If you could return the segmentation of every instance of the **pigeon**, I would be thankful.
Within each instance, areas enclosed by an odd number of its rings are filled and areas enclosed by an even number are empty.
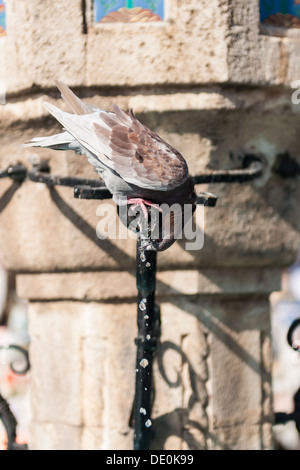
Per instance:
[[[145,250],[163,251],[168,248],[179,238],[178,234],[196,209],[196,195],[193,181],[189,174],[188,166],[183,156],[173,147],[139,121],[135,116],[132,110],[126,112],[114,104],[111,111],[102,110],[83,101],[75,95],[67,85],[60,81],[56,80],[56,84],[62,96],[74,113],[66,113],[47,101],[43,103],[45,109],[57,119],[63,127],[63,132],[47,137],[39,137],[25,143],[24,147],[40,147],[58,150],[72,150],[77,154],[86,156],[89,162],[95,167],[95,171],[100,175],[111,194],[114,202],[119,206],[140,210],[144,218],[150,219],[153,209],[159,216],[160,232],[153,238],[148,232],[148,240],[142,245]],[[189,216],[184,217],[184,210],[189,207]]]

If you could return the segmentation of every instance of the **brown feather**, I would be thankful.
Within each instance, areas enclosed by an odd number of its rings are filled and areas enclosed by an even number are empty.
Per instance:
[[[115,116],[101,114],[101,119],[110,129],[105,131],[105,138],[103,138],[103,127],[96,124],[94,126],[95,131],[103,143],[106,141],[106,145],[110,147],[111,151],[110,159],[112,160],[114,170],[123,178],[136,179],[136,184],[147,185],[147,180],[150,188],[165,190],[174,188],[183,184],[188,177],[188,169],[185,161],[181,154],[164,141],[160,137],[138,121],[130,109],[129,115],[123,111],[114,104]]]
[[[127,113],[126,113],[122,110],[115,104],[113,106],[113,110],[115,113],[118,119],[124,124],[128,126],[129,125],[131,121],[130,118]]]

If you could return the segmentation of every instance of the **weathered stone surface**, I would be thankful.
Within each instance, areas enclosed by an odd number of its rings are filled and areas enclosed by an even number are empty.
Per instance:
[[[208,168],[235,168],[238,163],[229,160],[229,151],[240,149],[262,155],[267,163],[263,176],[255,182],[244,184],[223,184],[198,186],[197,190],[210,190],[219,196],[216,208],[205,208],[205,225],[204,248],[198,251],[186,251],[184,243],[180,241],[159,256],[159,268],[211,266],[282,266],[290,265],[295,258],[299,244],[299,220],[296,216],[300,188],[294,178],[283,179],[274,175],[272,169],[277,153],[288,151],[294,156],[299,154],[298,128],[295,122],[297,107],[288,102],[288,94],[283,93],[273,98],[269,92],[231,92],[229,104],[226,100],[212,103],[212,109],[181,111],[174,111],[174,100],[170,105],[173,111],[157,112],[143,112],[139,117],[147,125],[158,132],[186,156],[193,175]],[[18,189],[6,181],[1,181],[1,239],[0,256],[7,268],[17,271],[47,271],[89,269],[95,270],[104,267],[134,268],[135,245],[133,241],[97,240],[96,229],[99,219],[96,214],[99,201],[74,200],[72,188],[57,188],[50,192],[45,186],[28,182]],[[28,163],[27,158],[50,158],[51,171],[55,174],[96,177],[87,160],[71,154],[35,149],[20,149],[19,144],[38,134],[50,134],[60,128],[58,124],[47,129],[46,121],[20,124],[17,120],[21,109],[8,105],[2,108],[0,120],[5,124],[6,118],[11,119],[11,128],[3,137],[0,153],[1,168],[19,159]],[[139,107],[146,107],[147,99],[139,97]],[[35,116],[41,116],[40,105],[36,103]],[[264,105],[260,109],[255,102],[255,96]],[[238,109],[245,100],[245,111]],[[10,233],[6,229],[7,225],[11,228]],[[223,114],[226,110],[226,120]]]
[[[211,335],[210,344],[211,388],[213,395],[210,407],[212,422],[212,448],[221,449],[256,449],[271,448],[272,440],[267,430],[270,430],[271,418],[270,402],[271,398],[270,381],[270,371],[268,367],[272,356],[270,348],[264,337],[264,331],[268,332],[269,314],[267,300],[251,304],[242,302],[232,303],[224,303],[218,313],[210,317],[211,321],[210,329]],[[232,390],[234,390],[235,400],[232,399]],[[262,433],[264,429],[264,438],[262,441]],[[240,310],[240,316],[236,314]],[[262,363],[262,354],[264,358]]]
[[[65,424],[50,422],[44,423],[36,421],[31,423],[30,428],[30,436],[29,449],[32,450],[76,450],[80,449],[81,437],[82,432],[81,428]],[[35,447],[35,442],[38,442],[38,448]]]
[[[168,1],[166,21],[157,23],[113,24],[94,25],[92,11],[92,0],[83,1],[59,0],[54,4],[48,0],[34,0],[29,7],[25,0],[12,0],[7,3],[7,36],[1,39],[2,44],[0,56],[0,80],[5,81],[9,93],[15,93],[35,86],[47,88],[53,87],[54,78],[65,79],[70,85],[123,86],[222,83],[247,83],[275,85],[282,84],[289,85],[298,78],[300,72],[297,58],[299,54],[298,34],[288,34],[284,37],[274,37],[260,33],[259,5],[257,1],[238,0],[230,1],[204,0],[201,4],[196,0],[180,4],[174,0]]]
[[[180,9],[174,1],[170,2],[171,8],[168,21],[155,24],[118,24],[94,26],[90,20],[88,24],[88,34],[83,34],[85,15],[89,16],[91,1],[83,2],[58,0],[53,8],[53,2],[34,0],[29,9],[26,1],[21,0],[17,2],[13,0],[8,3],[7,14],[7,23],[8,34],[5,40],[5,52],[0,67],[1,73],[0,78],[6,81],[9,93],[30,88],[34,85],[45,87],[52,87],[54,77],[63,78],[72,84],[127,86],[163,83],[196,83],[224,81],[227,77],[225,36],[226,32],[226,19],[216,0],[203,2],[200,9],[197,1],[181,4]],[[208,47],[202,47],[205,40]],[[214,7],[214,15],[210,14]]]
[[[96,214],[99,205],[99,201],[74,200],[72,188],[65,188],[49,189],[43,184],[33,184],[29,182],[18,188],[11,201],[6,207],[2,214],[1,233],[3,229],[3,242],[0,257],[6,267],[16,271],[53,271],[86,269],[89,265],[95,268],[104,267],[133,267],[135,252],[135,244],[133,240],[101,240],[97,237],[96,228],[100,219]],[[10,221],[11,231],[6,231]],[[12,251],[2,250],[11,246]],[[71,206],[75,204],[76,210]],[[10,189],[7,190],[10,195]]]
[[[35,86],[42,87],[52,87],[54,79],[62,77],[71,84],[83,83],[85,75],[85,37],[82,33],[83,23],[82,4],[81,0],[62,0],[54,3],[48,0],[34,0],[29,4],[24,0],[10,0],[7,4],[7,34],[5,38],[3,55],[0,56],[0,80],[5,81],[8,93],[15,93]]]
[[[190,300],[180,296],[174,301],[161,304],[162,334],[154,369],[155,397],[152,418],[155,435],[151,445],[153,449],[203,449],[212,447],[229,448],[261,448],[259,437],[262,427],[266,422],[261,413],[262,393],[260,330],[266,329],[267,301],[219,301],[215,299]],[[127,449],[132,449],[132,432],[127,426],[133,398],[135,375],[135,351],[134,338],[136,334],[135,315],[136,303],[111,304],[71,302],[30,303],[30,326],[32,369],[31,397],[32,403],[32,446],[34,450],[42,448]],[[70,440],[66,437],[60,441],[60,436],[69,428]],[[269,430],[264,426],[265,440],[270,440]],[[264,361],[269,360],[269,354],[264,346]],[[216,435],[216,441],[212,444],[209,438]],[[235,399],[231,400],[233,387],[235,391]],[[37,428],[45,431],[38,435]],[[265,387],[264,394],[270,394]]]
[[[244,83],[276,85],[282,84],[290,86],[300,76],[299,61],[295,58],[299,57],[299,31],[283,33],[284,37],[273,37],[271,31],[268,35],[264,35],[268,28],[260,28],[260,23],[259,2],[255,1],[239,0],[235,0],[230,3],[229,10],[231,15],[228,24],[228,74],[230,82],[240,83]]]
[[[198,1],[180,4],[180,9],[175,2],[171,2],[172,14],[172,20],[149,25],[141,24],[130,25],[126,24],[101,25],[90,28],[87,40],[87,85],[97,84],[101,75],[101,83],[107,85],[121,85],[158,84],[222,82],[227,79],[226,52],[226,43],[224,39],[226,32],[226,18],[218,2],[214,1],[203,1],[200,8]],[[207,43],[208,47],[203,47],[203,40]],[[213,7],[215,15],[210,15]],[[115,60],[118,56],[118,68]],[[219,28],[214,28],[217,23]]]
[[[122,315],[118,315],[115,306],[90,303],[85,304],[76,302],[58,302],[54,303],[31,304],[29,311],[32,367],[32,419],[34,426],[46,427],[47,440],[34,434],[31,444],[35,450],[49,446],[50,449],[61,448],[65,445],[65,439],[61,445],[58,436],[52,437],[52,428],[70,427],[76,434],[80,433],[76,440],[70,439],[69,447],[81,448],[81,439],[85,448],[94,446],[98,449],[113,449],[115,444],[120,446],[126,441],[126,448],[131,449],[131,431],[127,426],[134,393],[134,378],[135,358],[134,353],[135,309],[130,306],[122,305]],[[87,436],[94,432],[94,441],[89,441]]]
[[[153,426],[155,433],[155,437],[152,443],[152,449],[164,449],[176,450],[189,448],[194,450],[206,448],[206,437],[208,426],[208,421],[206,410],[208,400],[206,386],[208,378],[208,372],[205,359],[208,353],[205,330],[199,321],[198,314],[199,307],[181,298],[174,303],[168,302],[161,305],[162,331],[161,342],[158,352],[158,357],[155,369],[155,383],[156,397],[153,410]]]
[[[33,378],[31,388],[33,415],[32,440],[33,450],[49,448],[131,449],[132,443],[132,432],[127,426],[132,403],[134,388],[135,348],[134,344],[135,324],[135,304],[105,305],[90,303],[59,302],[47,303],[30,304],[32,374]],[[153,442],[153,448],[179,449],[187,443],[191,448],[205,448],[205,433],[197,431],[196,421],[207,428],[207,417],[203,408],[208,403],[204,382],[208,379],[205,361],[207,350],[205,336],[198,321],[195,307],[192,315],[181,307],[165,304],[162,308],[162,339],[155,371],[156,397],[153,413],[153,425],[156,437]],[[64,433],[69,426],[71,431],[69,443],[65,438],[60,442],[61,429]],[[63,359],[64,366],[58,374],[56,364]],[[44,433],[40,438],[34,429],[40,425]],[[195,404],[189,409],[190,399]],[[172,440],[170,436],[177,436],[177,440]],[[67,355],[62,351],[67,348]],[[69,334],[64,334],[66,328]],[[47,373],[56,370],[53,374]]]
[[[135,273],[103,271],[103,272],[63,273],[27,274],[18,274],[17,279],[17,293],[20,298],[31,300],[76,300],[93,300],[126,299],[135,298],[137,294],[136,280]],[[280,288],[281,278],[281,270],[269,269],[254,270],[240,268],[230,269],[204,269],[200,271],[193,270],[159,271],[157,275],[157,298],[182,295],[214,295],[231,296],[244,294],[253,295],[266,295]]]

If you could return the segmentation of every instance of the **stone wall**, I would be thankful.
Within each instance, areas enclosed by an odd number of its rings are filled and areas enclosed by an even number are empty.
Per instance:
[[[190,0],[184,2],[180,0],[165,0],[167,13],[166,21],[154,23],[118,24],[93,24],[92,0],[59,0],[54,4],[49,0],[33,0],[30,4],[24,0],[8,0],[7,5],[7,36],[0,41],[5,47],[0,49],[0,79],[6,81],[8,92],[13,94],[28,90],[53,87],[54,78],[62,78],[71,86],[110,86],[133,87],[147,85],[185,85],[227,83],[270,85],[289,85],[299,77],[299,41],[295,30],[279,38],[260,33],[259,14],[259,0],[233,0]]]
[[[219,195],[216,208],[205,208],[205,242],[201,251],[186,251],[180,241],[158,257],[158,300],[161,304],[162,336],[155,367],[155,399],[153,413],[153,449],[272,449],[272,419],[270,323],[268,297],[271,292],[280,288],[280,270],[294,261],[299,245],[299,187],[295,178],[284,179],[274,174],[273,168],[277,154],[287,151],[295,158],[299,153],[299,107],[291,102],[290,82],[297,79],[298,40],[259,35],[258,1],[168,1],[168,20],[160,24],[118,24],[92,25],[90,2],[72,1],[41,1],[9,0],[8,5],[8,33],[0,48],[0,77],[7,85],[7,104],[0,109],[1,142],[0,168],[21,160],[27,167],[41,159],[48,159],[53,174],[95,177],[95,173],[86,160],[71,153],[22,148],[21,144],[32,137],[57,132],[61,127],[43,110],[42,101],[46,99],[66,109],[53,85],[55,78],[64,79],[86,101],[108,110],[114,102],[125,109],[133,108],[139,119],[181,151],[188,161],[192,176],[206,169],[236,168],[240,163],[237,157],[244,150],[259,155],[265,163],[263,175],[251,183],[219,184],[198,186],[197,191],[207,190]],[[132,432],[128,424],[134,392],[136,317],[135,240],[99,240],[96,235],[98,201],[74,200],[72,189],[25,182],[20,187],[8,180],[0,180],[0,259],[7,269],[16,272],[18,296],[29,301],[32,421],[30,447],[34,449],[132,449]]]

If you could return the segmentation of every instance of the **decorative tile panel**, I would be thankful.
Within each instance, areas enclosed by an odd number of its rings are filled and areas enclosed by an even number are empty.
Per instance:
[[[6,33],[6,23],[5,6],[5,2],[2,0],[0,0],[0,37],[4,36]]]
[[[121,23],[151,22],[162,21],[164,17],[164,0],[94,0],[94,5],[95,23],[123,22]]]
[[[260,0],[260,14],[262,24],[286,28],[300,28],[300,0]]]

